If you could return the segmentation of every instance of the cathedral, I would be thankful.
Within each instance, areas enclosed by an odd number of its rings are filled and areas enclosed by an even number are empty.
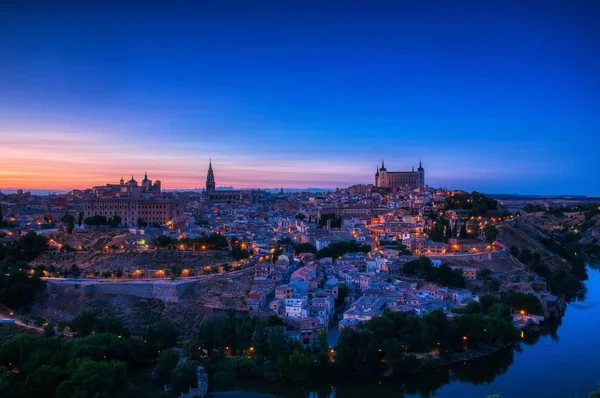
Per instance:
[[[401,190],[412,189],[418,189],[423,190],[425,187],[425,172],[420,160],[418,169],[415,171],[413,166],[412,171],[387,171],[382,160],[381,168],[377,167],[375,175],[375,186],[381,188],[386,188],[393,192]]]
[[[267,195],[266,191],[255,189],[229,190],[217,190],[214,173],[212,166],[212,160],[209,160],[209,166],[206,179],[205,189],[203,193],[203,201],[209,203],[261,203],[265,202]]]

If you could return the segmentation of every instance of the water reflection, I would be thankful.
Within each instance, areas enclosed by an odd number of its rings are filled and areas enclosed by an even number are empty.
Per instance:
[[[266,393],[278,397],[301,398],[407,397],[458,397],[479,398],[498,393],[505,397],[522,396],[543,396],[549,398],[563,398],[567,396],[587,396],[600,380],[597,367],[589,366],[587,361],[600,356],[600,347],[597,343],[598,330],[600,330],[600,271],[591,267],[588,271],[590,276],[584,298],[578,298],[568,305],[564,318],[549,320],[540,331],[526,329],[517,347],[502,350],[492,355],[415,375],[405,380],[385,378],[381,380],[370,381],[338,382],[334,385],[322,383],[306,384],[292,384],[256,382],[238,384],[237,389]],[[231,385],[223,388],[233,389]]]
[[[476,360],[463,362],[421,373],[406,379],[395,379],[385,378],[377,381],[339,382],[334,385],[312,384],[293,385],[280,383],[272,384],[258,383],[241,383],[237,386],[241,390],[268,393],[279,397],[298,398],[326,398],[383,397],[404,397],[409,396],[432,397],[442,387],[454,381],[467,382],[476,385],[485,383],[490,384],[497,376],[506,372],[512,363],[514,354],[513,349],[509,348]]]

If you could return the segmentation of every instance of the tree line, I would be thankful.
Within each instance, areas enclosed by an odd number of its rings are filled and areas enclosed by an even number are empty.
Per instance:
[[[129,381],[129,375],[156,364],[159,353],[175,345],[177,340],[176,326],[167,321],[159,321],[148,326],[141,336],[132,336],[119,318],[103,316],[91,311],[83,311],[76,316],[71,323],[60,324],[61,329],[68,328],[75,333],[75,338],[68,340],[55,335],[53,325],[46,325],[44,337],[36,337],[29,335],[20,335],[0,342],[0,396],[8,398],[17,397],[56,397],[60,398],[81,397],[130,397],[143,395],[143,391],[136,385]],[[174,384],[174,392],[178,393],[187,389],[195,384],[195,366],[176,364],[167,375],[161,373],[161,379]]]

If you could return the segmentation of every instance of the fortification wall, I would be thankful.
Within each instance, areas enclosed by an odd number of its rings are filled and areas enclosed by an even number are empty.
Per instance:
[[[150,282],[145,283],[123,282],[97,282],[99,283],[88,282],[79,284],[75,282],[55,281],[47,281],[47,289],[48,293],[69,293],[79,291],[82,296],[91,296],[99,294],[127,295],[142,298],[153,298],[168,302],[178,302],[181,295],[198,281],[192,281],[180,283]]]

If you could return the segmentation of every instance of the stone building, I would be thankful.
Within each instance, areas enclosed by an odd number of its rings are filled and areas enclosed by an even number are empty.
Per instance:
[[[205,190],[203,193],[203,201],[210,203],[265,203],[268,193],[262,190],[254,189],[230,190],[217,190],[214,173],[212,166],[212,161],[209,161],[209,168],[207,174]]]
[[[118,197],[141,198],[159,197],[161,193],[161,181],[157,179],[154,183],[148,177],[146,172],[140,185],[133,176],[126,183],[122,177],[119,184],[107,184],[103,186],[99,186],[93,187],[92,192],[96,197]]]
[[[121,217],[121,225],[126,226],[136,226],[139,218],[150,224],[154,223],[164,224],[176,217],[181,215],[183,211],[183,207],[181,202],[177,200],[166,199],[120,198],[91,198],[84,200],[84,218],[91,217],[97,215],[103,216],[108,219],[115,215]]]
[[[388,172],[383,161],[381,167],[377,169],[375,176],[375,186],[381,188],[386,188],[394,192],[407,189],[425,189],[425,172],[420,160],[418,169],[415,171],[413,166],[412,171],[408,171]]]

